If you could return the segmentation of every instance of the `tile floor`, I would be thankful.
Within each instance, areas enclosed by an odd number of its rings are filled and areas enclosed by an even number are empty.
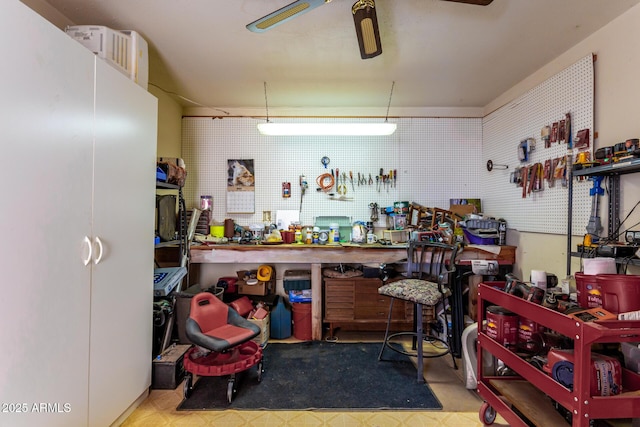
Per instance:
[[[123,427],[170,427],[187,426],[191,427],[204,426],[227,427],[253,426],[258,427],[295,426],[378,427],[438,426],[453,427],[482,426],[478,412],[483,401],[476,392],[465,388],[461,361],[458,359],[458,370],[453,370],[451,357],[426,359],[424,372],[428,383],[443,406],[443,410],[423,411],[362,411],[340,412],[318,411],[240,411],[236,410],[214,411],[177,411],[176,408],[183,398],[181,385],[175,390],[151,390],[150,395],[123,423]],[[358,339],[345,333],[338,337],[344,340],[381,341],[375,334],[368,336],[358,333]],[[503,427],[507,425],[499,416],[494,426]]]

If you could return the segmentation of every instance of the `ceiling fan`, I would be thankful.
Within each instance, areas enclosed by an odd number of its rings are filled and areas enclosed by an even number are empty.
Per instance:
[[[382,50],[376,13],[375,0],[357,0],[352,6],[352,11],[361,58],[364,59],[372,58],[381,54]],[[246,28],[253,32],[264,32],[274,27],[325,4],[331,2],[331,0],[297,0],[247,25]],[[494,0],[443,0],[484,6],[488,5]]]

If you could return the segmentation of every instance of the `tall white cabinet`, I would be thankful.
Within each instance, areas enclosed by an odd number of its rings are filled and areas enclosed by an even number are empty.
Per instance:
[[[0,426],[109,426],[151,385],[153,273],[153,249],[157,123],[157,102],[155,98],[17,0],[5,0],[0,7],[0,51],[3,55],[0,106],[0,138],[3,156],[0,213],[0,257],[2,261],[0,323]]]

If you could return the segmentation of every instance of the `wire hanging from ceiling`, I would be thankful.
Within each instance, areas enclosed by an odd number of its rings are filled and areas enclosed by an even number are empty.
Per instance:
[[[266,115],[266,122],[269,123],[269,114],[267,96],[267,84],[265,80],[264,85],[264,95],[265,99]]]
[[[167,94],[175,96],[181,99],[201,107],[208,108],[217,111],[221,112],[228,116],[230,113],[222,109],[201,103],[181,95],[175,92],[169,91],[158,85],[154,83],[150,82],[148,84],[157,88]]]
[[[389,111],[393,93],[394,88],[395,84],[395,81],[392,81],[392,84],[389,97],[387,110],[385,118],[385,122],[387,122],[388,121]]]

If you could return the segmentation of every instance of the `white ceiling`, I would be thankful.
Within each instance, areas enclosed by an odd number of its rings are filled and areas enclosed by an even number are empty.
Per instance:
[[[382,117],[386,114],[391,87],[395,83],[391,104],[391,116],[395,107],[483,107],[508,89],[636,4],[639,0],[495,0],[487,7],[437,0],[376,0],[383,55],[365,60],[360,59],[351,11],[354,0],[335,0],[264,33],[251,33],[244,26],[294,0],[45,0],[75,24],[91,24],[138,31],[150,43],[150,83],[195,102],[175,98],[188,107],[201,105],[226,111],[243,108],[265,109],[265,81],[269,109],[299,108],[311,111],[337,107],[360,108],[379,107]]]

